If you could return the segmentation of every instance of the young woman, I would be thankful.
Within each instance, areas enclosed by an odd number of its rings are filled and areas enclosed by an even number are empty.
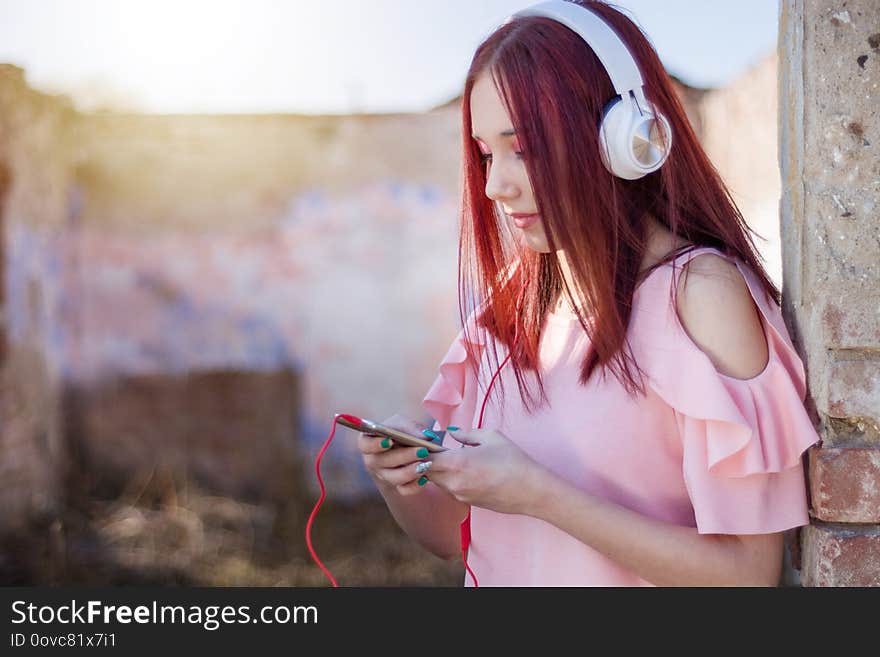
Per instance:
[[[762,268],[742,217],[697,141],[657,55],[637,26],[609,4],[587,1],[543,3],[509,20],[478,46],[462,94],[463,204],[460,239],[460,306],[463,327],[440,364],[438,376],[422,402],[449,450],[430,454],[361,433],[358,444],[365,465],[400,526],[427,549],[444,558],[465,557],[465,585],[546,586],[776,586],[780,577],[784,530],[809,523],[801,454],[819,438],[802,404],[806,394],[803,364],[793,347],[780,312],[779,293]],[[396,415],[384,423],[416,435],[425,430],[409,417]],[[620,80],[634,73],[644,86],[627,92]]]

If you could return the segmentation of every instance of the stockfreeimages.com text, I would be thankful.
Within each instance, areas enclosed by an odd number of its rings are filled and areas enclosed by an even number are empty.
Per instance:
[[[13,618],[12,623],[48,624],[53,623],[67,624],[116,623],[127,624],[133,622],[143,624],[198,624],[211,631],[218,629],[221,624],[250,623],[281,624],[294,623],[318,623],[318,612],[315,606],[263,606],[252,616],[250,606],[212,605],[201,607],[197,605],[160,605],[154,600],[150,606],[106,605],[100,600],[89,600],[83,604],[73,600],[69,603],[55,607],[51,605],[36,605],[19,600],[12,603]]]

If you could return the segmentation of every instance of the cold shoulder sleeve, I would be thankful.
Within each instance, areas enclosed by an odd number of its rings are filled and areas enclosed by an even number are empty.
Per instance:
[[[422,407],[435,420],[434,429],[443,429],[450,424],[465,429],[474,428],[478,393],[478,382],[476,374],[485,343],[485,330],[476,326],[473,313],[466,324],[467,334],[463,327],[453,341],[438,367],[439,372],[422,401]],[[457,441],[451,439],[444,442],[445,446],[461,446]]]
[[[763,371],[751,379],[742,380],[719,373],[707,355],[691,340],[679,321],[674,302],[669,300],[669,290],[659,285],[636,318],[631,340],[634,355],[648,378],[648,384],[676,413],[682,444],[682,472],[699,533],[740,534],[774,533],[809,523],[807,499],[801,454],[820,439],[804,407],[806,392],[804,365],[794,348],[777,304],[766,296],[754,272],[734,258],[760,312],[770,357]],[[672,275],[665,279],[676,289]]]

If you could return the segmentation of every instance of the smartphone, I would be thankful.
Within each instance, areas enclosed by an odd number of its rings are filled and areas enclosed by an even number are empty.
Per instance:
[[[349,414],[338,414],[336,418],[337,423],[364,433],[387,436],[397,443],[402,445],[427,448],[429,452],[447,451],[447,448],[423,437],[417,437],[387,426]],[[445,432],[438,430],[437,434],[442,438]]]

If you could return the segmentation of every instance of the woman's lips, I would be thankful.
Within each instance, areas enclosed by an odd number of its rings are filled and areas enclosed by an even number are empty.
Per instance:
[[[540,219],[540,214],[532,214],[530,215],[514,215],[512,216],[514,223],[518,228],[522,229],[526,229],[538,222]]]

